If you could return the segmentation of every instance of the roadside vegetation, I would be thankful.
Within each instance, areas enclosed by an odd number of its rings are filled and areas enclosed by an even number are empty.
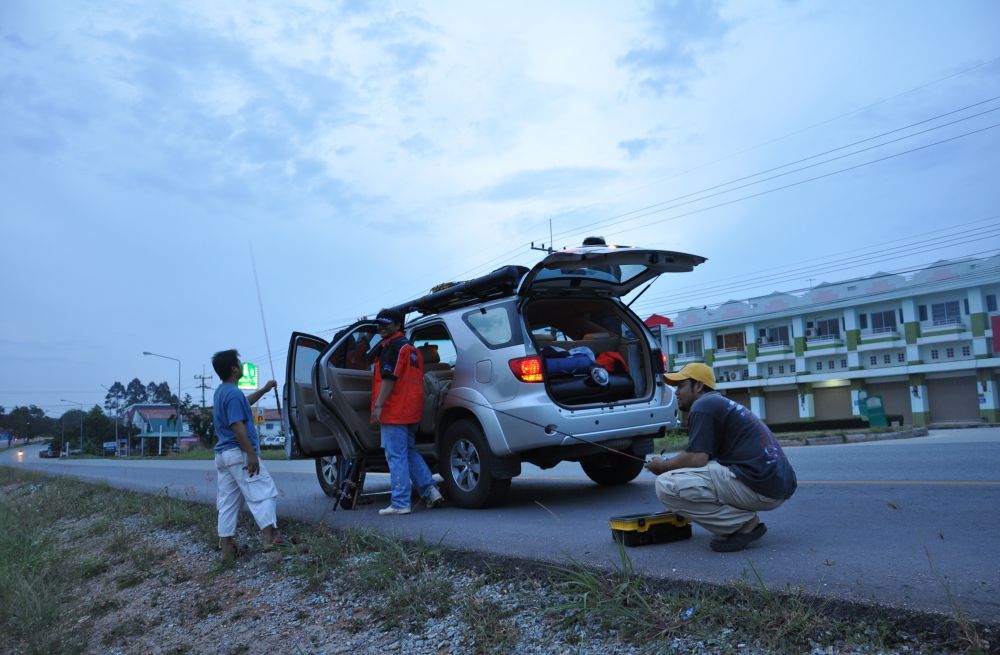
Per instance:
[[[222,653],[267,652],[312,653],[349,645],[354,654],[393,652],[471,654],[588,652],[593,653],[835,653],[988,653],[995,633],[963,617],[957,603],[953,617],[892,616],[869,609],[823,602],[795,589],[771,589],[752,569],[747,579],[726,587],[654,584],[634,571],[625,548],[615,569],[600,571],[571,562],[555,567],[489,560],[449,551],[436,543],[405,541],[362,530],[336,530],[300,522],[282,526],[288,541],[273,552],[251,547],[233,563],[222,564],[215,549],[215,508],[164,495],[152,496],[0,467],[0,605],[4,652],[32,654],[103,653],[107,652]],[[256,532],[241,524],[242,542],[255,543]]]

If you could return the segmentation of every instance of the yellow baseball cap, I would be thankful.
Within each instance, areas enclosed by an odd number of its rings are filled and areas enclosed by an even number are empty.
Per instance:
[[[684,380],[691,379],[702,383],[706,386],[712,389],[716,389],[716,380],[711,367],[703,363],[689,363],[683,367],[680,371],[670,374],[664,374],[664,378],[667,383],[675,386]]]

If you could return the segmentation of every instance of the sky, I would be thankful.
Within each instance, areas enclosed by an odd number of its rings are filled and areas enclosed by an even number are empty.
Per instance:
[[[267,377],[283,379],[289,335],[295,330],[329,338],[336,327],[424,293],[437,283],[472,278],[505,263],[532,265],[544,255],[529,245],[575,246],[592,233],[612,242],[696,253],[709,259],[692,273],[664,276],[633,307],[642,317],[889,270],[912,269],[941,259],[992,254],[1000,242],[1000,4],[992,0],[841,2],[183,2],[2,0],[0,9],[0,407],[36,404],[55,417],[77,405],[103,404],[104,386],[136,378],[178,385],[178,363],[142,354],[145,350],[180,359],[181,392],[202,399],[196,375],[211,375],[211,353],[235,347]]]

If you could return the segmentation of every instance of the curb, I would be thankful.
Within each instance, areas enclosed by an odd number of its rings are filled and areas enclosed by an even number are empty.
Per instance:
[[[839,434],[821,435],[800,440],[777,440],[781,448],[788,447],[841,444],[904,439],[927,436],[929,429],[922,427],[894,432]]]

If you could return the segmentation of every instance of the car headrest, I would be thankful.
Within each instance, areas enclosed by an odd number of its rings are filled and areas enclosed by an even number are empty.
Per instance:
[[[606,332],[594,332],[592,333],[587,333],[583,335],[583,340],[587,340],[606,339],[611,337],[610,333]]]
[[[439,363],[440,359],[437,346],[428,344],[426,344],[418,347],[425,365]]]

